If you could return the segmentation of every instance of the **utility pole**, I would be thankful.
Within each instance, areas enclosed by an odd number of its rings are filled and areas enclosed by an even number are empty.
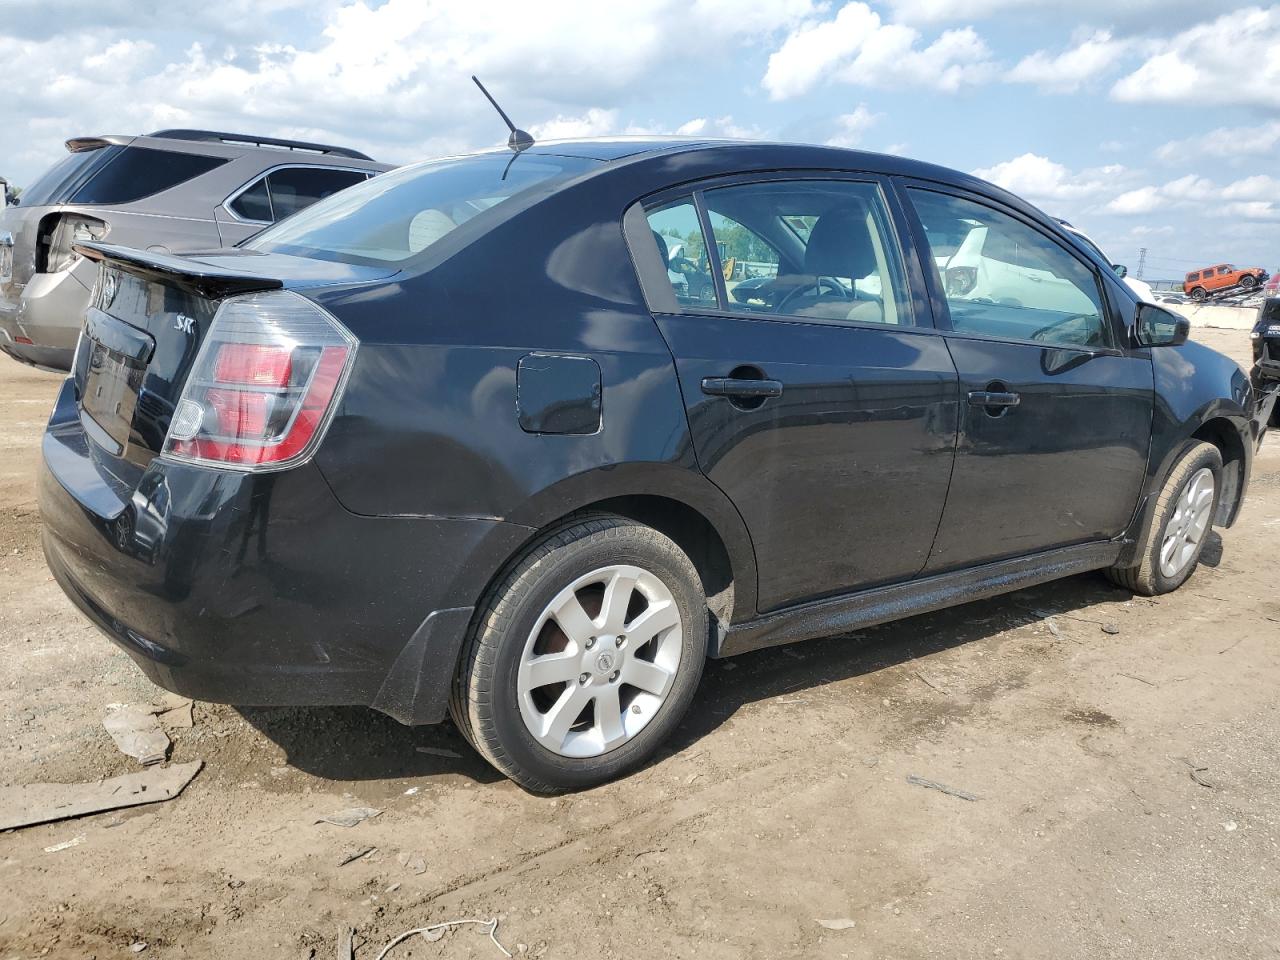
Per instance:
[[[1146,246],[1139,249],[1139,259],[1136,272],[1137,279],[1143,279],[1147,250]]]

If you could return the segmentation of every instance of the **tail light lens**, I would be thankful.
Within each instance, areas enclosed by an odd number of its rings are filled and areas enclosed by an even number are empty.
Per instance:
[[[945,270],[946,284],[946,294],[953,296],[966,296],[977,286],[977,269],[973,267],[950,267]]]
[[[43,272],[56,273],[69,269],[79,261],[80,257],[72,249],[73,243],[104,240],[109,232],[109,227],[104,221],[72,214],[63,214],[58,217],[50,233],[43,238],[45,245],[45,260]]]
[[[163,450],[174,459],[259,471],[285,469],[307,460],[319,445],[355,357],[357,341],[335,318],[308,300],[285,290],[227,298],[217,311],[175,411]]]

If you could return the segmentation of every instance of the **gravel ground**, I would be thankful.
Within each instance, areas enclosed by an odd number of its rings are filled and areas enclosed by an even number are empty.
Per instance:
[[[0,959],[133,957],[180,958],[334,957],[340,928],[353,925],[361,960],[402,930],[459,917],[501,918],[497,936],[513,953],[539,957],[840,958],[1211,958],[1280,956],[1280,622],[1275,546],[1280,535],[1280,440],[1270,439],[1257,459],[1248,502],[1237,525],[1210,544],[1206,563],[1181,592],[1153,601],[1133,597],[1092,574],[872,630],[710,664],[690,718],[658,761],[625,781],[563,799],[538,799],[495,777],[448,727],[407,729],[367,709],[241,709],[197,703],[194,728],[174,731],[173,760],[204,759],[206,767],[178,800],[0,834]],[[40,431],[58,380],[0,359],[0,784],[92,780],[134,770],[100,725],[108,703],[151,703],[161,693],[75,612],[48,575],[40,553],[33,487]],[[396,948],[392,958],[500,957],[482,931],[465,926],[432,943],[418,937]],[[366,804],[385,812],[350,829],[314,822],[326,813]],[[1203,330],[1197,336],[1243,361],[1247,333]],[[973,794],[973,801],[907,782],[913,775]],[[372,853],[340,867],[342,857],[368,846]]]

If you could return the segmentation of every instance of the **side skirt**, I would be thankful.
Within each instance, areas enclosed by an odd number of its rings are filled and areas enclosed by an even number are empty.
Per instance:
[[[1109,566],[1117,560],[1123,544],[1115,540],[1067,547],[851,594],[809,602],[767,614],[742,623],[721,628],[713,657],[721,658],[802,640],[835,635],[1008,592],[1071,575]]]

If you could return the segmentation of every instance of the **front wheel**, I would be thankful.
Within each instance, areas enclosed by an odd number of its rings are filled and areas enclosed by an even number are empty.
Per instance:
[[[1195,442],[1188,447],[1175,465],[1158,499],[1135,566],[1110,568],[1107,573],[1112,581],[1141,595],[1152,596],[1173,591],[1183,584],[1196,569],[1219,503],[1223,462],[1218,447],[1206,442]]]
[[[664,534],[625,518],[600,515],[569,524],[541,540],[492,590],[472,629],[455,682],[450,708],[455,723],[481,755],[505,775],[532,792],[551,793],[592,786],[614,778],[642,764],[674,730],[692,701],[706,656],[708,611],[700,579],[690,559]]]
[[[1252,290],[1257,284],[1257,279],[1255,276],[1246,274],[1240,278],[1240,285],[1245,291]]]

